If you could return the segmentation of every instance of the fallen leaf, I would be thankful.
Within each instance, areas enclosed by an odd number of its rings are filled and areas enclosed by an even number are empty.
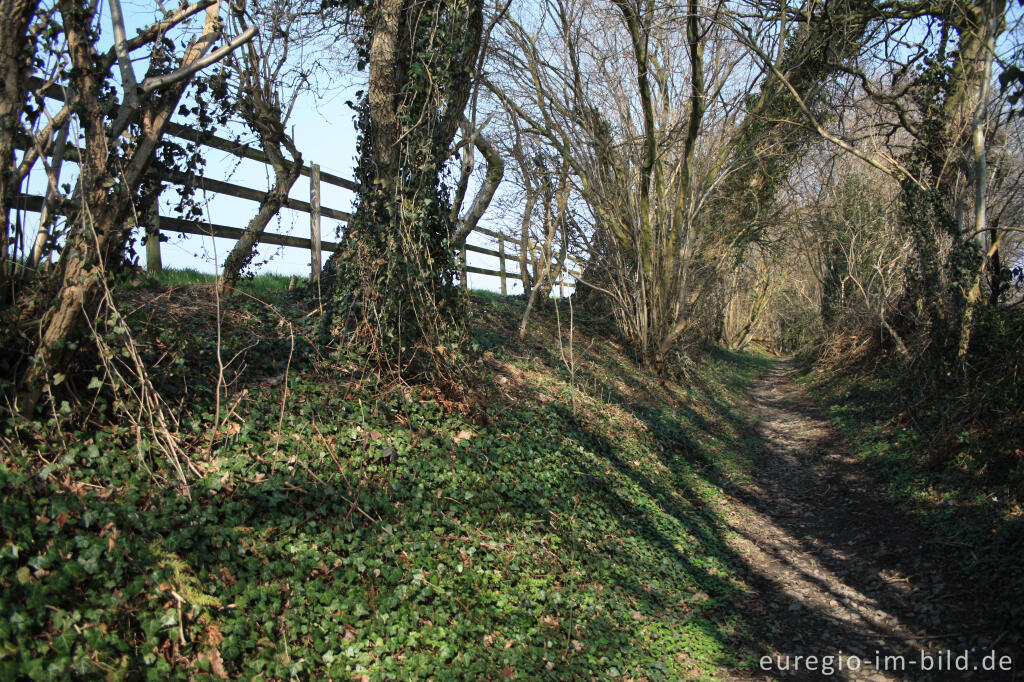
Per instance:
[[[214,647],[207,650],[199,655],[200,659],[204,658],[210,661],[210,671],[217,677],[221,679],[228,679],[229,677],[224,665],[218,649]]]

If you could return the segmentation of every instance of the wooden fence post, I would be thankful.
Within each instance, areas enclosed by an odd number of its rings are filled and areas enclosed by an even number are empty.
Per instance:
[[[465,241],[460,254],[460,265],[462,285],[465,290],[468,290],[468,275],[466,270],[467,262],[467,251]]]
[[[499,266],[501,290],[501,295],[507,295],[506,275],[504,241],[504,238],[499,237],[498,241],[499,253]]]
[[[311,236],[311,281],[319,281],[322,267],[321,244],[321,228],[320,219],[321,215],[320,198],[320,166],[314,163],[310,165],[310,214]]]
[[[159,194],[154,199],[152,205],[149,209],[145,227],[146,231],[146,246],[147,272],[151,274],[162,272],[162,263],[160,241],[161,243],[159,228],[160,224],[159,203]]]

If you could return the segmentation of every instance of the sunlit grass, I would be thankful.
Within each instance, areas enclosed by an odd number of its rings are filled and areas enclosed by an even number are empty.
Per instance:
[[[142,277],[141,286],[153,288],[171,288],[196,284],[215,284],[218,276],[212,274],[202,273],[192,268],[180,269],[165,268],[158,273],[147,273]],[[264,273],[248,278],[242,278],[239,283],[239,287],[242,291],[258,296],[269,293],[287,290],[291,278],[290,274]],[[305,280],[300,279],[298,285],[303,286]]]

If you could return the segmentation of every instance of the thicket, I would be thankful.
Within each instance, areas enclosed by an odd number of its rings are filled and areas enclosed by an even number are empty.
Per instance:
[[[99,22],[91,6],[40,6],[36,17],[11,28],[25,48],[8,63],[19,89],[4,96],[25,153],[4,147],[5,178],[16,180],[66,142],[67,122],[86,131],[75,188],[63,199],[53,181],[47,201],[61,225],[42,242],[59,259],[53,268],[23,267],[17,251],[28,231],[6,222],[4,327],[16,354],[7,367],[9,401],[28,417],[57,377],[74,375],[69,349],[89,340],[88,324],[105,317],[109,279],[126,259],[129,230],[154,206],[161,189],[146,171],[154,162],[196,164],[163,142],[163,126],[194,80],[187,112],[210,124],[203,87],[211,87],[224,115],[239,111],[275,161],[275,183],[225,265],[224,293],[228,293],[296,177],[300,157],[283,127],[310,68],[325,69],[319,56],[288,60],[291,50],[321,48],[327,32],[342,36],[368,83],[354,105],[360,134],[355,213],[329,269],[320,335],[336,349],[393,374],[446,384],[457,394],[468,362],[458,252],[502,180],[503,156],[515,161],[504,205],[520,228],[522,282],[534,301],[547,299],[572,257],[581,265],[574,287],[610,313],[638,361],[664,374],[674,374],[689,352],[707,343],[792,350],[843,336],[874,337],[895,347],[912,369],[963,377],[975,331],[1014,328],[989,322],[1014,310],[1019,297],[1012,272],[1019,267],[1019,123],[1001,92],[990,90],[995,54],[1015,55],[1003,3],[931,4],[910,13],[857,4],[741,16],[714,2],[655,8],[644,2],[614,2],[612,13],[593,13],[593,0],[552,0],[548,13],[455,0],[425,4],[383,1],[333,4],[318,24],[302,6],[238,8],[229,19],[239,36],[213,50],[226,25],[215,2],[178,10],[128,39],[119,10],[111,15],[115,47],[98,54]],[[45,117],[42,90],[27,87],[40,68],[72,95],[66,106]],[[205,9],[204,36],[176,52],[169,31]],[[932,21],[944,28],[911,46],[893,31]],[[148,76],[138,83],[131,61],[148,49]],[[897,46],[918,48],[912,64],[902,65],[890,55]],[[277,39],[268,26],[280,20],[303,30]],[[226,65],[209,82],[196,74],[222,58]],[[5,181],[3,214],[12,215],[14,184]],[[461,203],[474,183],[484,187],[466,213]],[[473,166],[477,148],[487,160],[486,174]],[[877,76],[861,70],[858,59],[878,64]],[[741,92],[734,104],[715,93]]]

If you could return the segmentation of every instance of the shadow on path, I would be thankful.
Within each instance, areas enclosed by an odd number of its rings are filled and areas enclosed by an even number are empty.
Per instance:
[[[744,557],[760,598],[771,614],[772,627],[759,644],[769,655],[789,656],[789,670],[783,670],[773,659],[768,675],[788,679],[898,680],[907,679],[1016,679],[1014,672],[985,671],[986,654],[1010,655],[1018,667],[1023,661],[1012,652],[1000,648],[996,637],[989,636],[970,585],[958,585],[947,578],[948,553],[970,551],[928,539],[917,520],[881,494],[881,488],[847,450],[827,420],[819,414],[792,379],[794,368],[785,360],[755,381],[750,393],[761,449],[751,455],[755,462],[754,482],[744,487],[724,512],[735,535],[729,543]],[[823,674],[824,656],[831,656],[832,677]],[[818,656],[814,664],[805,658],[794,671],[796,656]],[[861,663],[860,670],[850,670],[850,663]]]

